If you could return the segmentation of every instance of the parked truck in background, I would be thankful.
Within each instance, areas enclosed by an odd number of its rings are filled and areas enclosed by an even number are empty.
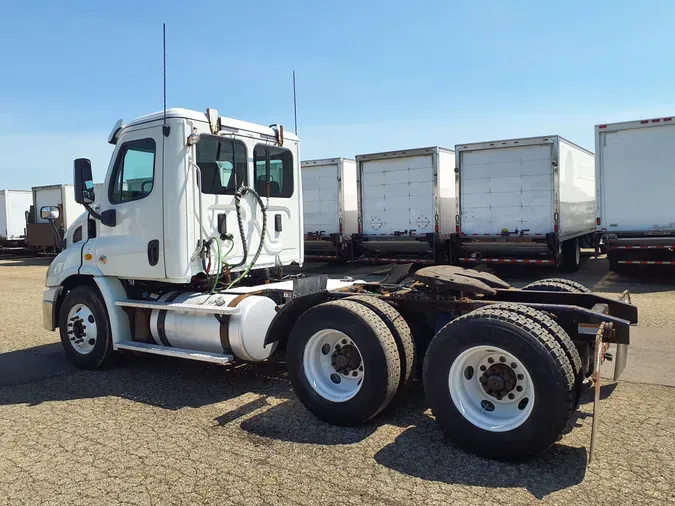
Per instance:
[[[359,195],[359,233],[356,239],[355,247],[361,250],[364,258],[381,261],[405,262],[446,263],[449,259],[449,247],[451,235],[454,231],[455,188],[454,179],[455,153],[451,150],[439,147],[428,147],[415,149],[356,155]]]
[[[354,257],[352,246],[352,235],[358,233],[358,190],[355,160],[346,158],[325,159],[301,161],[302,183],[303,217],[305,260],[347,260]]]
[[[456,215],[458,235],[456,251],[460,263],[505,263],[544,264],[564,267],[567,271],[575,271],[579,268],[581,257],[580,247],[594,247],[595,219],[595,185],[594,154],[557,135],[456,145],[458,200]]]
[[[675,265],[675,122],[671,116],[609,124],[603,124],[595,126],[597,195],[597,226],[607,251],[611,271],[619,271],[623,266],[637,264],[660,265]]]
[[[33,200],[32,210],[28,218],[26,243],[29,248],[35,251],[48,253],[60,251],[65,232],[85,210],[83,206],[77,203],[75,199],[73,184],[59,184],[57,185],[36,186],[32,188]]]
[[[32,195],[31,191],[23,190],[0,190],[0,246],[23,246],[26,234],[26,216],[29,211],[32,204]]]

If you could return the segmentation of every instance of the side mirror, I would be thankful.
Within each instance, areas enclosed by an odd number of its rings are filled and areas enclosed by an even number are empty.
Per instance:
[[[91,163],[89,159],[80,158],[74,161],[74,194],[76,202],[80,204],[87,205],[94,203],[95,199],[94,184],[92,174]]]
[[[52,221],[50,220],[56,220],[59,218],[60,214],[59,208],[56,206],[43,206],[40,210],[40,215],[41,219]]]

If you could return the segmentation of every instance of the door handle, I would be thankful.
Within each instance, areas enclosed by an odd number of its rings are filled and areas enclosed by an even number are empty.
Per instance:
[[[155,239],[148,242],[147,251],[148,261],[151,266],[157,265],[159,258],[159,240]]]

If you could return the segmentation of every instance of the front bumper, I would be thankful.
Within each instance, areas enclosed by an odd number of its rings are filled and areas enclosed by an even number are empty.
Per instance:
[[[57,303],[64,287],[54,287],[45,289],[43,293],[42,310],[43,308],[43,325],[46,330],[53,331],[57,328],[57,319],[58,315],[57,312],[58,308]]]

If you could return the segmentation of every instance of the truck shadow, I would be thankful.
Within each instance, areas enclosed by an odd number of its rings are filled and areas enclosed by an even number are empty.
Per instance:
[[[287,399],[293,396],[290,382],[286,380],[285,363],[271,362],[253,365],[243,364],[230,367],[163,357],[123,355],[117,363],[101,371],[85,371],[74,368],[66,360],[59,342],[37,347],[0,354],[0,406],[19,404],[37,405],[44,402],[115,396],[175,411],[187,407],[196,408],[215,403],[229,400],[250,392],[258,393],[264,396]]]
[[[372,422],[361,428],[335,427],[317,420],[295,399],[270,407],[241,422],[239,427],[255,436],[297,443],[328,445],[358,443],[371,435],[380,427],[389,425],[406,429],[393,441],[375,453],[374,459],[378,464],[406,475],[426,480],[452,484],[486,487],[512,487],[525,488],[534,496],[540,499],[551,493],[579,484],[584,480],[587,461],[586,449],[557,444],[539,456],[520,462],[498,462],[480,458],[463,450],[444,434],[430,413],[420,385],[416,383],[412,391],[400,403],[379,416]],[[577,422],[576,418],[571,421],[572,427]],[[229,418],[227,424],[236,420]]]

